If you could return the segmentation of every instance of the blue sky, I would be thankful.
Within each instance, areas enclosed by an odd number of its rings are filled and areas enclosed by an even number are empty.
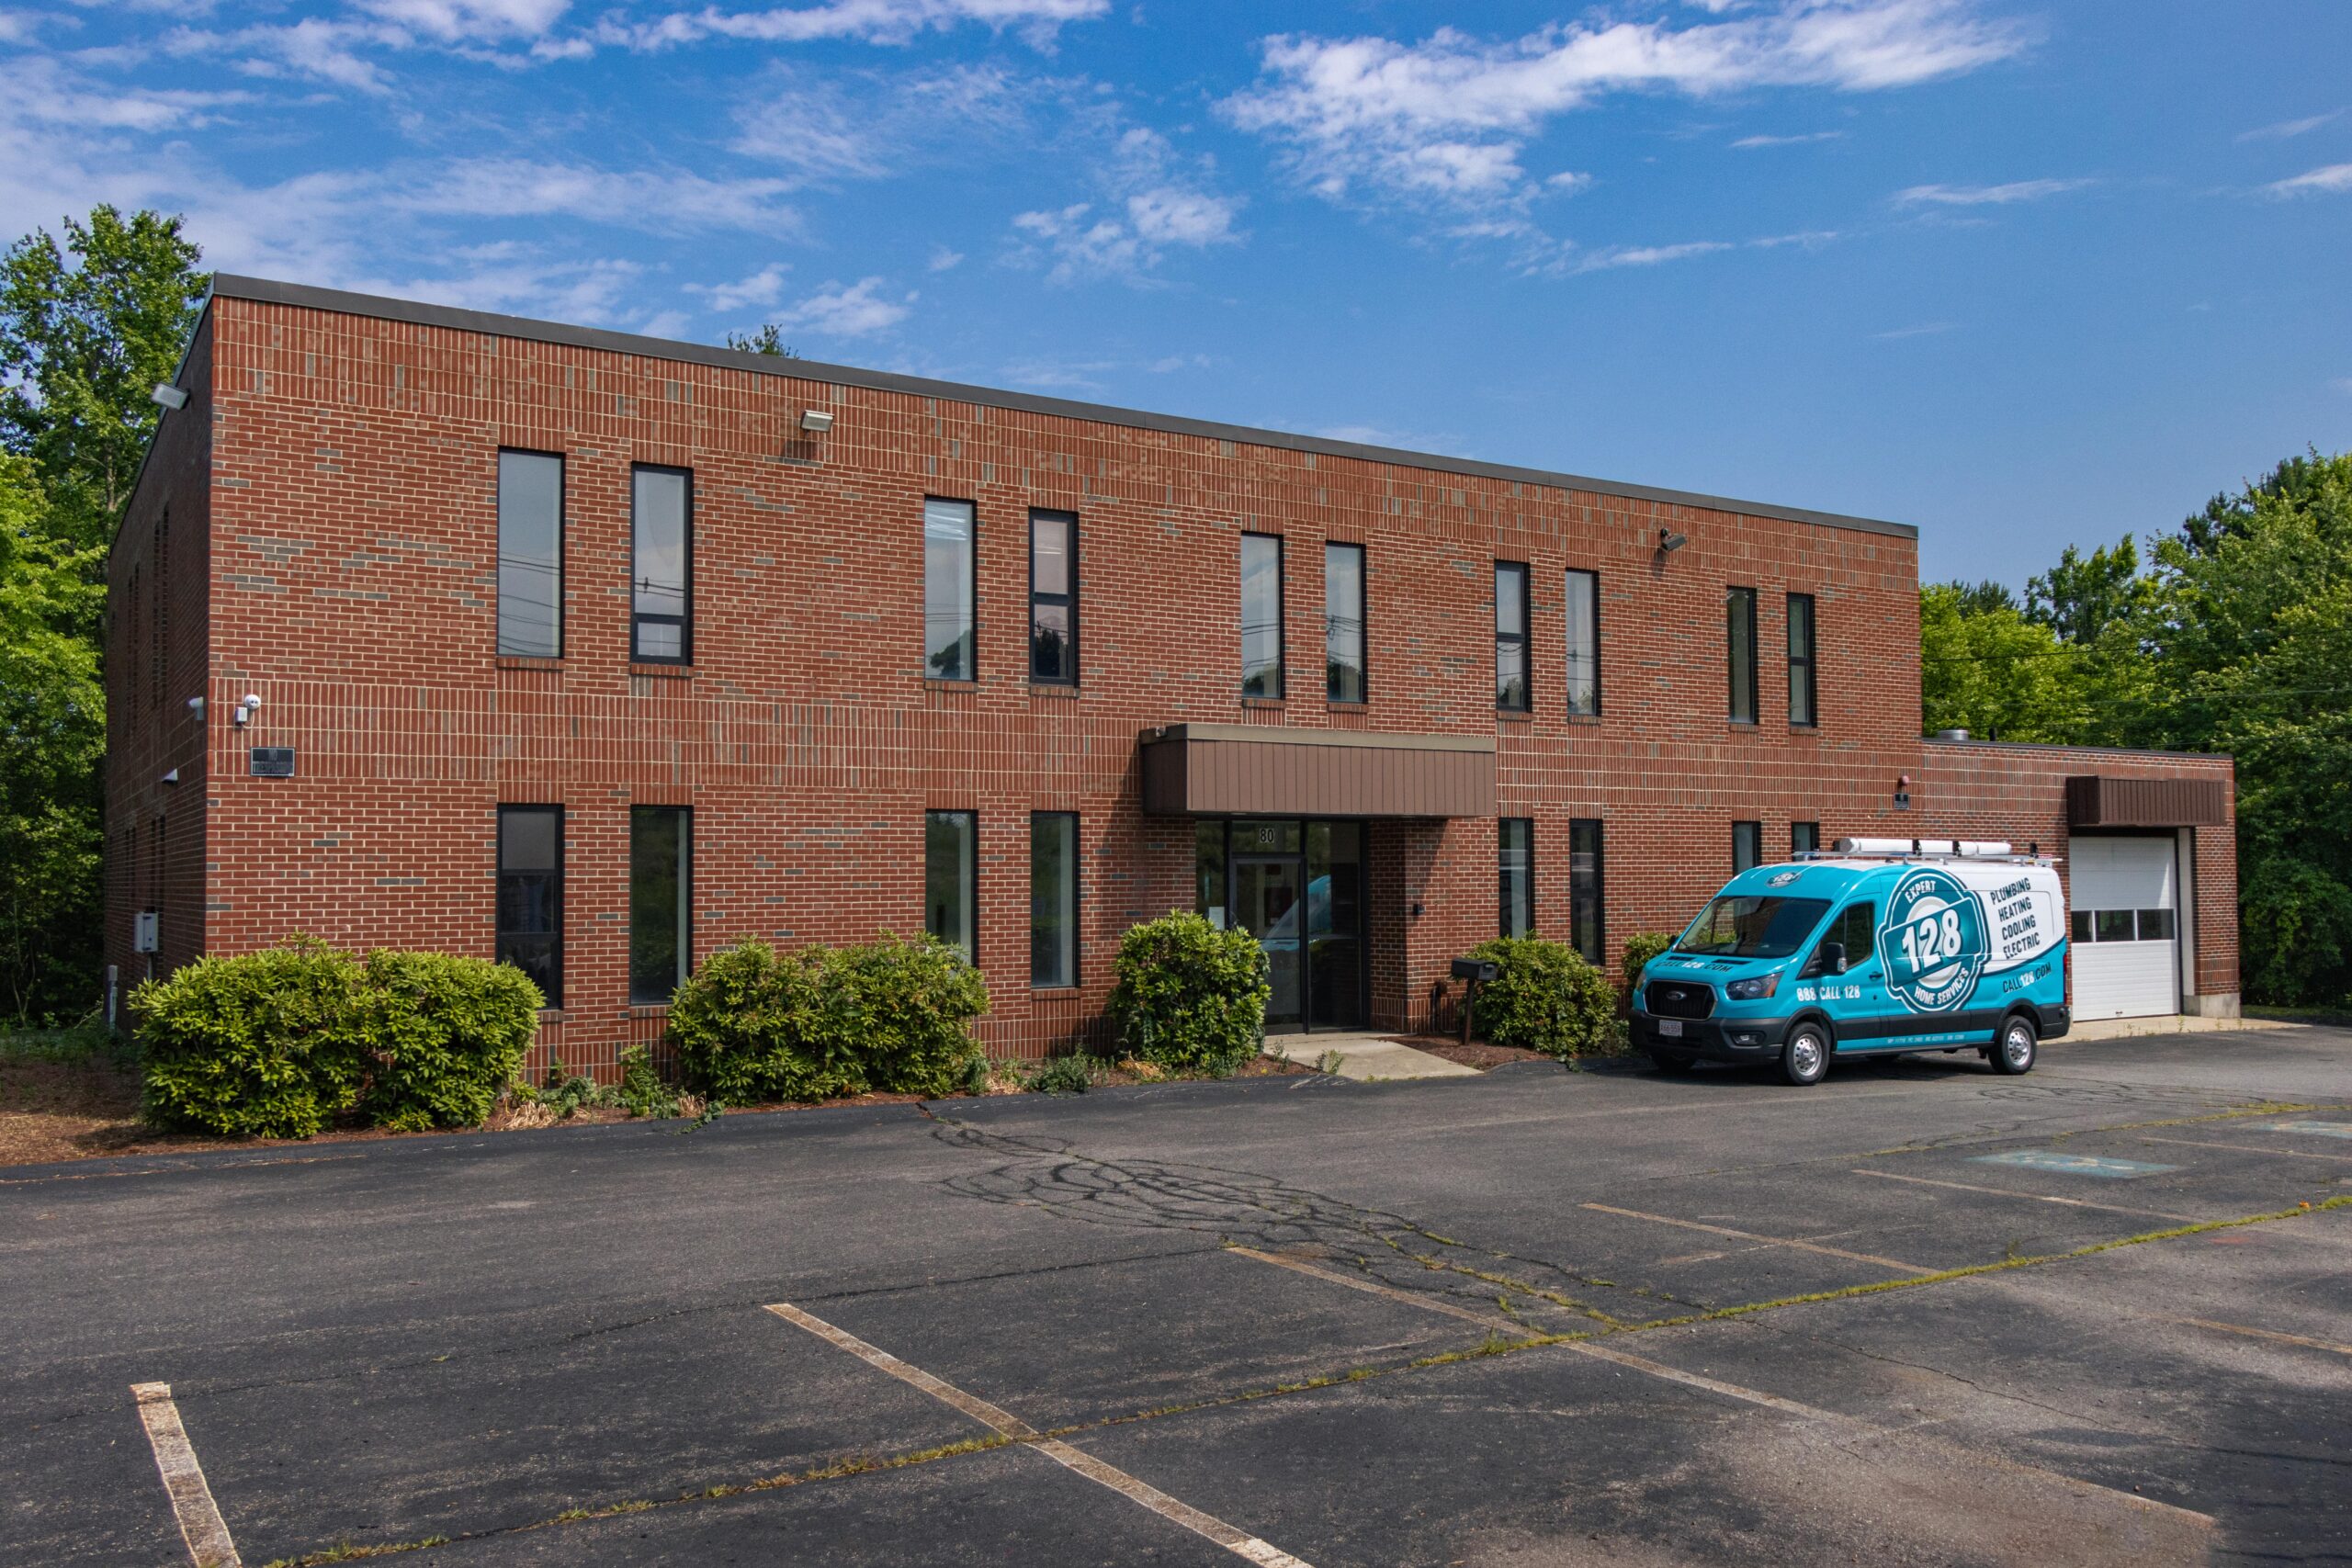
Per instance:
[[[106,200],[183,211],[216,266],[708,342],[772,321],[808,356],[1906,521],[1922,527],[1924,572],[2021,581],[2065,544],[2153,531],[2291,451],[2352,447],[2352,10],[2341,1],[1624,0],[1600,6],[1182,5],[1167,0],[724,0],[685,8],[569,0],[359,0],[280,6],[186,0],[0,0],[0,228],[13,234]]]

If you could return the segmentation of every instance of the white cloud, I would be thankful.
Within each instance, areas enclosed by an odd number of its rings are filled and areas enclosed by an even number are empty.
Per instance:
[[[2352,164],[2338,164],[2312,169],[2301,175],[2276,182],[2263,187],[2267,194],[2278,197],[2292,197],[2319,194],[2335,194],[2352,190]]]
[[[265,78],[303,76],[376,96],[390,92],[390,79],[374,63],[361,57],[357,48],[368,45],[399,47],[406,39],[399,30],[368,24],[347,24],[311,17],[289,26],[259,25],[221,33],[179,28],[161,40],[166,52],[179,56],[220,53],[239,56],[234,66],[247,75]]]
[[[659,50],[698,42],[709,38],[771,42],[803,42],[835,39],[902,46],[927,31],[947,31],[967,24],[985,26],[994,33],[1012,29],[1037,47],[1050,47],[1062,26],[1104,16],[1110,0],[830,0],[820,5],[726,12],[712,5],[694,13],[679,12],[645,24],[609,19],[596,28],[596,40],[639,50]]]
[[[1980,18],[1970,0],[1779,0],[1768,12],[1680,27],[1652,21],[1555,25],[1510,41],[1489,42],[1446,27],[1417,45],[1379,38],[1329,39],[1283,34],[1262,41],[1261,85],[1225,100],[1221,110],[1238,126],[1284,144],[1309,186],[1334,199],[1367,186],[1395,197],[1486,204],[1525,197],[1521,153],[1549,120],[1613,91],[1666,91],[1698,96],[1766,85],[1824,85],[1849,92],[1891,88],[1961,73],[2016,54],[2026,39],[2017,25]]]
[[[782,166],[802,182],[877,179],[902,173],[916,162],[948,162],[1012,140],[1025,129],[1032,87],[998,66],[985,64],[900,73],[819,71],[784,64],[761,74],[738,116],[733,151]]]
[[[2340,118],[2345,111],[2340,108],[2326,113],[2279,122],[2242,132],[2233,139],[2238,144],[2260,141],[2293,139],[2326,125]]]
[[[1021,213],[1012,220],[1018,240],[1011,259],[1020,265],[1047,264],[1048,281],[1061,285],[1100,276],[1140,283],[1171,247],[1200,249],[1239,241],[1235,226],[1241,202],[1206,188],[1209,164],[1182,157],[1167,139],[1146,127],[1121,130],[1095,178],[1115,205],[1113,211],[1100,213],[1092,200]]]
[[[562,217],[659,232],[729,230],[779,235],[797,235],[802,225],[797,212],[779,200],[788,183],[774,178],[716,179],[677,169],[609,170],[582,164],[541,163],[521,158],[482,158],[436,164],[404,178],[387,193],[387,203],[410,211],[486,218]]]
[[[824,336],[849,337],[867,335],[894,326],[907,317],[918,295],[910,290],[899,299],[886,299],[879,294],[887,280],[878,276],[865,277],[848,287],[831,280],[775,319],[779,328],[806,330]]]
[[[1894,341],[1922,336],[1943,334],[1957,330],[1957,323],[1947,321],[1932,321],[1881,332],[1871,334],[1874,339],[1881,341]]]
[[[0,63],[0,94],[10,101],[14,115],[27,120],[93,130],[119,130],[153,133],[169,130],[200,129],[218,118],[209,111],[251,100],[248,93],[143,89],[113,83],[101,85],[67,70],[52,57],[28,56]]]
[[[1843,139],[1847,133],[1842,130],[1827,130],[1815,132],[1783,135],[1757,134],[1738,139],[1729,144],[1735,149],[1747,150],[1804,144]]]
[[[1912,186],[1896,193],[1894,199],[1897,205],[1913,206],[1969,207],[1985,205],[2007,205],[2038,200],[2084,188],[2095,183],[2088,179],[2038,179],[1990,186],[1958,186],[1933,184]]]
[[[963,253],[956,251],[943,244],[935,244],[933,248],[927,265],[927,270],[935,273],[950,270],[961,264],[966,258]]]
[[[688,285],[686,292],[705,296],[711,310],[721,312],[732,312],[750,305],[771,306],[781,300],[788,263],[770,263],[756,272],[734,283],[711,286]]]
[[[568,8],[568,0],[358,0],[359,10],[444,42],[487,41],[535,38],[546,32]]]
[[[1618,246],[1582,254],[1570,259],[1563,270],[1574,275],[1625,267],[1646,267],[1735,249],[1730,243],[1711,241],[1685,243],[1661,246],[1633,247]]]

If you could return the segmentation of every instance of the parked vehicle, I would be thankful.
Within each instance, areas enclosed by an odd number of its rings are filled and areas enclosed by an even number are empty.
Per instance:
[[[1632,1003],[1632,1039],[1666,1071],[1686,1071],[1700,1059],[1756,1065],[1776,1061],[1790,1082],[1818,1083],[1832,1058],[1932,1049],[1980,1051],[1996,1072],[2021,1075],[2035,1064],[2039,1041],[2064,1035],[2071,1024],[2065,992],[2066,916],[2063,889],[2052,862],[1997,844],[1946,840],[1844,840],[1836,852],[1744,872],[1732,878],[1668,950],[1645,966]]]

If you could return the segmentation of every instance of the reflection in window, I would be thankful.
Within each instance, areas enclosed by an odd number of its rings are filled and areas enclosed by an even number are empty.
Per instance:
[[[1792,857],[1817,852],[1820,846],[1820,831],[1818,822],[1794,821],[1791,825]]]
[[[632,658],[646,661],[687,662],[691,657],[689,611],[690,577],[691,476],[688,470],[639,466],[632,471],[633,513]]]
[[[563,458],[556,455],[503,450],[499,455],[497,563],[497,652],[503,656],[557,658],[561,656]]]
[[[1283,542],[1279,536],[1244,533],[1240,542],[1240,611],[1242,695],[1277,699],[1283,695]]]
[[[974,637],[975,607],[975,511],[970,502],[932,499],[925,502],[924,524],[926,675],[935,680],[975,680]]]
[[[1528,570],[1523,564],[1498,562],[1494,570],[1496,628],[1496,685],[1498,708],[1508,711],[1527,711],[1530,706],[1528,667]]]
[[[1532,818],[1502,818],[1498,826],[1500,934],[1506,937],[1525,937],[1533,933]]]
[[[1728,716],[1733,722],[1755,723],[1758,715],[1756,660],[1757,615],[1757,591],[1747,587],[1732,587],[1726,592],[1726,627],[1728,656]]]
[[[1808,727],[1817,724],[1815,661],[1815,601],[1812,595],[1792,593],[1788,596],[1789,715],[1791,726]]]
[[[1359,545],[1327,542],[1325,555],[1325,606],[1327,638],[1327,699],[1336,703],[1362,703],[1365,701],[1365,607],[1364,549]]]
[[[1078,817],[1075,813],[1055,812],[1032,814],[1032,986],[1040,988],[1068,987],[1077,985]]]
[[[1733,870],[1735,874],[1752,869],[1761,863],[1761,824],[1754,821],[1741,821],[1733,823]]]
[[[629,994],[632,1006],[667,1005],[690,971],[690,811],[684,807],[637,807],[630,811],[630,906]]]
[[[1030,679],[1034,684],[1075,684],[1078,679],[1078,589],[1077,518],[1071,513],[1038,511],[1031,513],[1031,595]]]
[[[1602,825],[1600,819],[1572,819],[1570,825],[1570,913],[1572,946],[1589,962],[1600,966],[1604,961],[1605,943]]]
[[[563,807],[552,806],[504,806],[498,812],[495,957],[521,970],[537,985],[548,1008],[561,1007],[562,852]]]
[[[976,962],[976,828],[974,813],[967,811],[933,811],[925,814],[925,926],[930,934],[963,952],[967,959]]]
[[[1600,712],[1600,638],[1597,571],[1568,570],[1565,581],[1566,665],[1568,714],[1593,716]]]

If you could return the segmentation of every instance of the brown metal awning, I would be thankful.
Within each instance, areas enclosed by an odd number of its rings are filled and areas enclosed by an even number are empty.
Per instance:
[[[1395,733],[1225,724],[1180,724],[1143,731],[1140,739],[1143,807],[1148,813],[1169,815],[1247,815],[1412,818],[1492,817],[1496,809],[1496,748],[1493,737]]]
[[[2227,825],[2230,785],[2220,778],[2143,777],[2080,774],[2065,780],[2069,825],[2077,828],[2170,828]]]

